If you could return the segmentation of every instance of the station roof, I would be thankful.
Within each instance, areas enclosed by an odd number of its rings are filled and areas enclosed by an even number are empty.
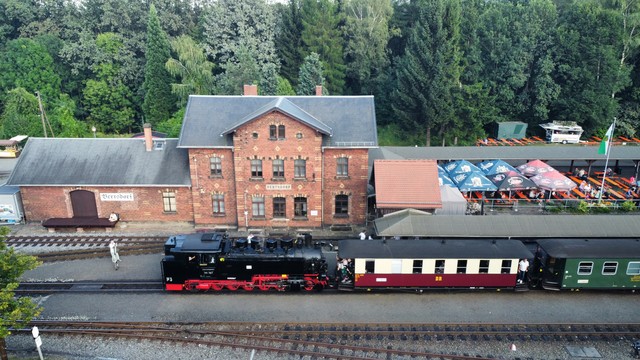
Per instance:
[[[288,96],[284,97],[268,96],[217,96],[191,95],[189,99],[184,118],[178,148],[212,148],[233,146],[233,139],[228,134],[241,125],[271,111],[278,111],[311,127],[323,134],[323,147],[362,147],[369,148],[377,146],[377,133],[374,100],[373,96]]]
[[[519,241],[511,240],[467,239],[468,240],[454,239],[423,240],[343,240],[339,242],[339,250],[338,254],[339,258],[378,259],[386,258],[403,259],[414,259],[455,258],[462,259],[477,258],[492,259],[525,258],[533,257],[532,253]]]
[[[19,158],[12,173],[7,181],[7,185],[24,186],[191,186],[187,150],[176,148],[177,139],[164,139],[165,144],[161,150],[146,151],[144,139],[64,138],[30,138]]]
[[[439,186],[437,165],[434,160],[415,160],[405,161],[383,160],[377,160],[374,164],[374,172],[376,195],[376,206],[379,208],[402,208],[411,207],[415,208],[430,209],[442,208],[442,202]],[[403,186],[396,186],[401,183]]]
[[[429,237],[477,237],[500,238],[571,238],[595,238],[599,237],[634,238],[640,234],[640,216],[624,215],[537,215],[530,216],[510,215],[474,216],[470,215],[430,215],[411,212],[407,212],[400,216],[387,216],[373,220],[376,234],[380,236]]]
[[[536,242],[550,255],[557,258],[636,258],[640,257],[640,239],[613,239],[543,239]]]

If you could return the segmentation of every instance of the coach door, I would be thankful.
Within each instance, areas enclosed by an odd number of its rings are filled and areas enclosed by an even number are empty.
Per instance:
[[[97,208],[95,199],[95,195],[93,192],[84,190],[78,190],[70,192],[70,197],[72,205],[73,213],[73,217],[98,217]]]

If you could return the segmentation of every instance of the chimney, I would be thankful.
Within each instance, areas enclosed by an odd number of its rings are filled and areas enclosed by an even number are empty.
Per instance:
[[[245,84],[244,87],[244,95],[247,96],[257,96],[258,94],[258,92],[257,85],[251,85]]]
[[[152,151],[153,147],[153,141],[151,125],[150,123],[145,123],[143,126],[144,131],[144,135],[146,151]]]
[[[323,89],[322,85],[316,85],[315,90],[316,92],[316,96],[322,96]]]

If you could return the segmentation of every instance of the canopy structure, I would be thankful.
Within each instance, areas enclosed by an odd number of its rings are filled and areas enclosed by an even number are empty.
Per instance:
[[[486,174],[493,174],[506,173],[510,171],[516,171],[516,169],[505,161],[497,159],[498,160],[488,160],[475,164]]]
[[[525,190],[534,189],[538,187],[533,181],[516,171],[510,171],[506,173],[502,173],[487,175],[487,178],[493,182],[497,187],[497,191],[508,191]]]
[[[438,175],[440,188],[441,187],[445,185],[453,187],[456,187],[456,185],[451,178],[447,175],[445,170],[438,166]]]
[[[540,189],[551,191],[568,192],[574,189],[577,185],[571,180],[557,171],[552,171],[550,172],[545,172],[530,178],[537,186]]]
[[[480,191],[496,191],[497,187],[478,169],[479,170],[468,173],[456,174],[453,178],[454,182],[456,182],[458,188],[461,192]]]
[[[544,162],[540,160],[534,160],[517,167],[517,170],[524,175],[528,177],[536,176],[536,175],[548,172],[555,171],[555,169]]]
[[[466,160],[459,160],[457,161],[450,162],[444,165],[444,169],[447,171],[450,176],[454,176],[454,174],[469,173],[475,171],[481,172],[480,168],[479,168],[470,162]]]

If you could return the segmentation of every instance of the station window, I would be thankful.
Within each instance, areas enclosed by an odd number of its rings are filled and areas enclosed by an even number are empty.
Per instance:
[[[445,269],[445,260],[436,260],[435,263],[435,273],[438,274],[443,274]]]
[[[480,260],[479,269],[479,273],[481,274],[485,274],[489,273],[489,260]]]
[[[276,178],[283,179],[285,175],[284,174],[284,167],[285,169],[284,160],[282,159],[274,159],[272,164],[273,168],[273,178]]]
[[[602,271],[602,275],[615,275],[617,272],[618,262],[614,262],[608,261],[610,262],[604,262]]]
[[[300,218],[306,218],[307,216],[307,199],[303,197],[295,197],[294,200],[294,216]]]
[[[375,273],[375,261],[373,260],[367,260],[365,263],[365,273]]]
[[[626,273],[628,275],[640,275],[640,262],[629,262],[628,265]]]
[[[262,160],[258,159],[252,159],[251,162],[251,177],[254,178],[261,178],[263,177],[262,164]]]
[[[508,274],[511,272],[512,260],[502,260],[501,269],[501,273],[504,274]]]
[[[212,197],[212,201],[213,215],[216,216],[224,216],[225,214],[225,207],[224,194],[213,194]]]
[[[163,209],[165,213],[175,213],[177,210],[176,197],[175,192],[169,191],[168,192],[164,192],[162,193],[163,203]]]
[[[349,213],[348,199],[349,199],[348,195],[336,195],[335,200],[335,213],[336,217],[348,217]]]
[[[283,197],[275,197],[273,200],[273,217],[276,218],[285,218],[286,216],[286,199]]]
[[[264,197],[260,196],[257,196],[252,198],[252,213],[254,218],[264,218],[265,216],[265,210]]]
[[[457,271],[455,271],[459,274],[466,274],[467,266],[467,260],[458,260],[457,263]]]
[[[413,268],[412,272],[415,274],[419,274],[422,273],[423,261],[424,260],[413,260]]]
[[[579,262],[577,274],[580,275],[591,275],[593,268],[593,262]]]
[[[298,159],[294,160],[294,178],[298,179],[302,179],[306,178],[306,160],[302,159]]]
[[[210,158],[210,174],[211,176],[215,176],[217,177],[222,176],[222,162],[220,157],[215,157],[215,156]]]
[[[341,157],[337,158],[337,163],[336,176],[341,177],[347,177],[349,176],[348,167],[348,158],[346,157]]]

